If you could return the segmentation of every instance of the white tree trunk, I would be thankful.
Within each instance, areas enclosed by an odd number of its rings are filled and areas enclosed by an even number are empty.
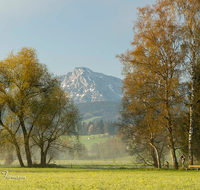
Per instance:
[[[194,89],[194,83],[195,83],[194,79],[195,81],[194,76],[194,63],[192,60],[191,65],[191,95],[190,110],[190,119],[189,134],[189,148],[188,146],[189,150],[189,164],[192,165],[193,165],[193,137],[194,121],[194,92],[195,94]]]

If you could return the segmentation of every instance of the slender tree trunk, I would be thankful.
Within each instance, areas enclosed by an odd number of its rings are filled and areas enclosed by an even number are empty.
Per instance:
[[[41,153],[40,157],[40,161],[41,167],[43,167],[43,163],[44,157],[43,147],[42,146],[40,151],[41,151],[40,155]]]
[[[32,167],[32,161],[30,149],[29,142],[29,138],[28,137],[24,137],[24,143],[26,155],[28,167]]]
[[[22,129],[24,137],[24,144],[26,155],[26,156],[28,167],[32,167],[32,160],[30,148],[29,143],[29,137],[28,137],[26,129],[24,124],[23,119],[20,118],[20,122]]]
[[[50,157],[47,163],[48,165],[52,159],[51,157]]]
[[[46,162],[47,158],[47,154],[50,147],[50,143],[49,141],[45,151],[44,152],[44,163],[46,168],[46,164],[48,164]]]
[[[157,147],[150,142],[150,144],[153,148],[155,152],[156,155],[157,167],[159,170],[161,168],[161,164],[160,159],[158,152]]]
[[[195,81],[194,76],[194,63],[192,60],[191,65],[191,78],[192,76],[191,83],[191,96],[190,111],[190,119],[189,134],[189,142],[188,144],[189,148],[188,146],[189,150],[189,164],[192,165],[193,165],[193,137],[194,121],[194,92],[195,94],[194,89],[195,82],[194,79]]]
[[[193,165],[193,131],[194,125],[193,110],[193,105],[190,105],[190,120],[189,135],[189,142],[188,147],[189,145],[188,149],[189,147],[189,165]]]
[[[22,156],[21,155],[21,151],[16,138],[15,135],[10,132],[12,139],[12,143],[14,144],[16,151],[17,156],[21,167],[25,167],[24,163],[23,162]]]
[[[25,167],[24,163],[23,162],[23,158],[22,160],[20,148],[18,144],[14,144],[16,151],[17,156],[21,167]]]
[[[178,164],[177,160],[174,146],[174,142],[172,132],[172,130],[170,130],[168,131],[169,135],[169,140],[170,150],[171,154],[172,162],[173,169],[178,169]]]
[[[153,162],[153,166],[156,168],[158,168],[158,165],[156,157],[154,150],[154,148],[150,147],[152,148],[151,151]]]
[[[41,167],[44,168],[46,164],[45,159],[45,152],[44,154],[43,145],[41,148]]]
[[[23,160],[21,154],[20,148],[17,141],[16,137],[14,133],[12,133],[12,131],[3,124],[2,120],[0,120],[1,125],[7,130],[10,135],[12,139],[12,143],[14,144],[16,151],[17,156],[21,167],[25,167],[24,162],[23,164]]]
[[[171,155],[172,161],[172,165],[173,169],[178,169],[178,164],[176,156],[174,140],[173,135],[173,128],[174,126],[172,124],[172,120],[170,111],[169,96],[170,98],[169,91],[169,85],[170,85],[168,80],[166,80],[165,89],[165,102],[166,100],[165,106],[166,112],[167,126],[166,126],[168,133],[169,143]]]
[[[169,141],[170,150],[171,154],[172,162],[173,169],[178,169],[178,164],[175,151],[173,135],[173,131],[171,117],[170,111],[169,107],[170,108],[168,99],[169,99],[168,82],[168,80],[166,80],[165,89],[165,98],[166,102],[165,107],[167,113],[166,115],[167,123],[166,127],[168,131],[168,135]]]
[[[46,167],[46,163],[47,153],[45,151],[44,158],[44,167]]]
[[[46,164],[48,150],[49,150],[50,145],[49,142],[45,150],[44,149],[44,145],[42,145],[41,150],[41,165],[42,167],[46,167],[47,162]]]

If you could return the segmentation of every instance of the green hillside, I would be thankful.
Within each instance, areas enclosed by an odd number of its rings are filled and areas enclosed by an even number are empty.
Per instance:
[[[116,121],[118,117],[118,108],[120,103],[119,102],[105,101],[101,101],[99,102],[90,102],[77,104],[78,109],[79,109],[84,121],[86,120],[89,121],[96,121],[102,119],[105,121],[109,120],[110,121]]]

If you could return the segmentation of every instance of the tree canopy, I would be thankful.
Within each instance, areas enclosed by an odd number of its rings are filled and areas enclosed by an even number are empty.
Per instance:
[[[2,60],[0,64],[0,122],[3,132],[5,132],[15,147],[20,164],[23,168],[24,165],[21,153],[21,141],[23,142],[28,166],[32,168],[32,157],[31,148],[35,139],[40,139],[41,143],[47,144],[45,155],[52,143],[62,135],[74,135],[78,136],[77,129],[80,119],[78,111],[70,100],[66,93],[61,88],[58,79],[50,73],[45,65],[40,63],[35,50],[36,49],[24,47],[16,54],[12,52],[8,55],[6,59]],[[41,148],[40,144],[35,143]],[[44,165],[47,163],[40,163]],[[43,155],[41,150],[41,156]]]
[[[199,64],[199,12],[200,1],[190,0],[185,1],[179,0],[159,0],[155,5],[139,8],[138,18],[133,27],[134,33],[134,38],[131,44],[133,48],[124,54],[118,55],[124,67],[123,72],[125,76],[123,83],[123,90],[124,94],[122,103],[121,122],[121,129],[122,135],[125,129],[131,128],[132,136],[128,135],[128,139],[132,138],[136,140],[135,134],[140,141],[144,143],[144,139],[151,144],[152,135],[157,133],[157,139],[162,139],[163,134],[166,134],[168,141],[168,145],[171,153],[173,168],[178,168],[176,156],[176,148],[181,145],[178,142],[178,133],[180,133],[177,121],[181,114],[187,111],[187,106],[183,104],[187,99],[186,86],[182,79],[190,81],[190,124],[188,136],[189,136],[189,156],[190,164],[193,164],[193,154],[192,152],[194,120],[195,78],[195,65]],[[157,155],[157,163],[159,163],[159,159]],[[154,148],[156,153],[156,144]]]

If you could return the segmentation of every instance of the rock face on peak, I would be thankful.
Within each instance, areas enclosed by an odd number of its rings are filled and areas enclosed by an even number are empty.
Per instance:
[[[67,91],[70,95],[71,98],[77,103],[91,102],[102,101],[120,101],[122,97],[121,89],[122,83],[121,79],[114,77],[105,75],[101,73],[94,72],[91,70],[87,68],[83,67],[77,67],[71,72],[70,72],[66,75],[60,76],[61,85],[63,89]]]

